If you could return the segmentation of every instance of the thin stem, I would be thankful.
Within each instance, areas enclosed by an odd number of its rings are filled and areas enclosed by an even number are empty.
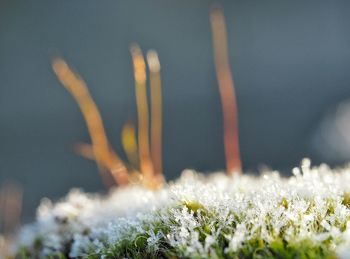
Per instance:
[[[127,157],[130,164],[135,168],[137,168],[138,164],[138,155],[136,135],[135,131],[135,127],[132,122],[127,122],[123,127],[121,135],[121,140],[124,151]]]
[[[212,35],[214,51],[214,56],[216,72],[221,100],[223,116],[224,138],[224,143],[226,162],[226,169],[229,174],[241,171],[241,165],[239,145],[238,124],[238,115],[234,83],[230,67],[228,56],[227,37],[224,17],[221,9],[217,8],[213,8],[210,14],[212,31]]]
[[[135,87],[137,109],[138,121],[138,137],[140,169],[144,176],[147,182],[152,182],[154,177],[154,172],[153,165],[150,154],[149,135],[149,113],[147,96],[146,81],[146,67],[144,59],[141,50],[138,45],[133,44],[130,49],[132,57],[134,71]]]
[[[147,61],[150,72],[151,101],[151,151],[154,168],[156,175],[162,175],[162,97],[161,86],[160,65],[158,56],[156,51],[150,50],[147,54]]]
[[[60,81],[72,95],[76,100],[83,115],[91,138],[94,156],[99,168],[106,169],[108,170],[116,183],[120,185],[128,184],[128,173],[126,167],[116,153],[111,151],[100,114],[96,105],[92,98],[84,81],[77,74],[72,71],[64,60],[60,58],[55,58],[52,63],[53,69],[55,73]],[[101,174],[103,174],[104,170],[100,170]],[[105,180],[106,177],[102,176]]]

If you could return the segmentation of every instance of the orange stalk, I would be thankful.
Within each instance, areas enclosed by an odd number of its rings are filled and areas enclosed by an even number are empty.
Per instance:
[[[241,171],[241,165],[239,145],[238,126],[238,116],[237,107],[233,77],[231,71],[228,56],[227,35],[225,22],[222,10],[218,8],[212,8],[210,15],[214,53],[215,66],[221,101],[223,116],[224,138],[224,143],[226,163],[226,169],[229,174]]]
[[[97,107],[91,96],[85,83],[77,74],[72,71],[64,60],[60,58],[55,58],[52,63],[53,69],[56,75],[60,81],[72,95],[76,100],[83,115],[91,138],[94,156],[100,169],[103,168],[107,169],[116,183],[122,185],[128,183],[128,173],[126,167],[116,154],[111,152],[101,117]],[[100,174],[103,174],[103,169]]]
[[[0,232],[4,233],[5,237],[9,235],[13,234],[14,230],[19,226],[22,208],[23,191],[21,187],[15,184],[11,183],[5,183],[0,189]]]
[[[146,67],[144,59],[141,50],[138,45],[134,44],[130,48],[133,64],[135,84],[136,102],[137,106],[138,124],[138,138],[140,167],[140,171],[144,174],[145,182],[152,182],[154,179],[154,171],[152,162],[150,154],[149,135],[149,113],[147,96],[146,81]]]
[[[97,162],[96,159],[94,152],[93,145],[86,143],[76,143],[73,147],[74,152],[79,155],[86,159],[92,160]],[[102,181],[106,188],[109,188],[113,186],[115,181],[114,180],[111,174],[107,171],[105,170],[109,170],[105,167],[99,166],[99,168],[101,175]],[[115,152],[111,149],[110,151],[112,156],[112,163],[113,161],[113,156],[116,156]]]
[[[10,258],[11,252],[11,244],[13,244],[16,229],[19,225],[21,216],[22,209],[23,191],[21,187],[16,184],[12,183],[5,183],[0,189],[0,258]]]
[[[162,175],[162,97],[161,86],[160,65],[158,56],[156,51],[150,50],[147,54],[147,61],[150,72],[151,101],[151,152],[154,168],[155,174],[159,176]]]
[[[86,159],[93,160],[95,160],[95,157],[92,145],[87,143],[75,143],[73,147],[74,152],[79,155]]]

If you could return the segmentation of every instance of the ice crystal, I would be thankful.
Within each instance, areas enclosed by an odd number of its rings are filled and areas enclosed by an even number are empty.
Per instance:
[[[332,170],[327,166],[310,167],[310,160],[304,160],[300,168],[293,169],[293,177],[283,178],[276,172],[266,172],[259,176],[242,175],[238,176],[227,176],[221,173],[205,176],[189,170],[185,171],[179,179],[166,185],[161,190],[151,191],[140,186],[129,186],[113,190],[106,196],[90,195],[74,189],[62,200],[54,204],[46,199],[39,206],[36,222],[23,228],[18,240],[17,257],[40,258],[61,256],[57,258],[213,258],[244,258],[248,257],[261,258],[332,258],[336,257],[349,258],[350,247],[350,167]]]

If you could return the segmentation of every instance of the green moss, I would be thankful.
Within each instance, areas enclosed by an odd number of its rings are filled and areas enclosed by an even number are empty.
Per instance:
[[[350,208],[350,193],[348,192],[344,192],[342,199],[342,204],[348,208]]]
[[[235,252],[224,252],[229,244],[226,236],[234,231],[235,227],[229,226],[230,228],[224,229],[220,229],[220,233],[217,238],[212,250],[205,258],[215,258],[222,259],[231,258],[235,259],[246,258],[259,259],[265,258],[294,259],[310,259],[315,258],[332,259],[337,257],[331,246],[331,242],[327,240],[321,243],[316,244],[308,239],[301,242],[288,242],[282,238],[282,234],[277,237],[271,242],[267,243],[259,237],[260,234],[242,244],[241,248]],[[152,223],[148,223],[145,229],[153,229],[154,233],[162,232],[164,235],[160,240],[158,249],[154,251],[150,251],[147,246],[147,240],[148,236],[144,234],[136,236],[133,240],[124,240],[106,249],[103,254],[107,259],[118,258],[167,258],[171,259],[182,258],[189,258],[186,255],[186,247],[172,247],[166,237],[170,230],[168,223],[159,221]],[[204,206],[197,202],[187,202],[182,205],[197,214],[201,213],[198,218],[200,225],[195,229],[199,234],[199,241],[204,245],[205,239],[208,235],[212,234],[212,230],[217,230],[215,222],[217,221],[215,213],[204,208]],[[197,256],[192,254],[191,258],[204,258],[198,254]],[[288,206],[287,202],[282,200],[284,206]],[[332,213],[331,203],[328,213]],[[88,258],[95,259],[94,257]]]
[[[280,205],[284,207],[286,209],[288,209],[289,205],[288,200],[286,198],[282,198],[281,203]]]
[[[198,214],[200,210],[202,214],[205,214],[207,211],[205,207],[200,203],[196,201],[184,201],[182,205],[184,205],[188,210],[193,212],[195,217],[196,215],[197,217],[197,213]]]
[[[266,231],[270,232],[275,238],[273,241],[267,242],[261,238],[261,228],[255,229],[253,235],[242,243],[237,251],[227,251],[229,244],[229,236],[235,235],[236,227],[240,222],[244,221],[244,213],[241,215],[237,215],[232,212],[228,213],[234,220],[228,225],[223,226],[217,211],[208,209],[197,201],[183,202],[183,203],[171,208],[156,212],[160,214],[167,214],[166,217],[153,217],[157,220],[151,221],[145,221],[142,226],[143,231],[141,231],[136,234],[136,230],[131,229],[129,234],[117,242],[106,246],[105,248],[98,252],[93,248],[88,249],[87,259],[97,259],[103,257],[107,259],[124,258],[134,258],[138,259],[145,258],[149,259],[162,258],[174,259],[179,258],[214,258],[223,259],[230,258],[234,259],[247,258],[258,259],[263,258],[294,259],[310,259],[315,258],[332,259],[337,257],[333,248],[338,241],[328,239],[322,242],[315,242],[310,240],[296,241],[285,241],[285,230],[293,226],[293,221],[288,221],[284,227],[283,225],[278,233],[274,233],[272,227],[272,215],[269,214],[265,215],[265,221]],[[174,216],[173,209],[181,211],[185,208],[191,213],[198,224],[194,229],[199,235],[198,241],[204,246],[207,236],[215,234],[215,242],[211,245],[211,249],[206,256],[192,252],[190,257],[188,257],[188,247],[179,245],[175,247],[170,244],[168,237],[172,228],[179,227],[179,223]],[[18,253],[15,259],[34,259],[39,258],[39,252],[43,246],[42,240],[39,237],[34,243],[31,249],[21,248]],[[313,233],[321,233],[325,231],[321,224],[322,218],[315,218],[312,226]],[[148,241],[150,230],[156,235],[160,234],[160,239],[157,243],[157,246],[149,246]],[[334,214],[336,204],[331,199],[327,203],[327,215]],[[67,254],[55,253],[46,258],[51,259],[63,259],[68,258]],[[290,207],[288,200],[283,197],[281,201],[278,205],[283,206],[286,210]],[[316,204],[311,202],[307,213],[312,213],[315,208]],[[254,222],[246,225],[248,231],[254,228]],[[344,231],[346,226],[341,229]]]

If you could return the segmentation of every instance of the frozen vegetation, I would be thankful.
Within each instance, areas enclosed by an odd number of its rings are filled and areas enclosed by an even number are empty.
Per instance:
[[[281,177],[278,172],[264,172],[260,176],[238,175],[232,177],[219,173],[205,176],[189,170],[185,171],[179,179],[165,185],[159,190],[153,191],[140,186],[129,186],[112,190],[105,196],[85,193],[79,190],[73,190],[61,201],[53,203],[45,198],[38,209],[36,222],[23,228],[19,236],[15,249],[18,258],[339,258],[350,258],[350,167],[332,170],[327,166],[310,167],[310,160],[304,160],[300,168],[293,169],[293,176],[288,178]]]

